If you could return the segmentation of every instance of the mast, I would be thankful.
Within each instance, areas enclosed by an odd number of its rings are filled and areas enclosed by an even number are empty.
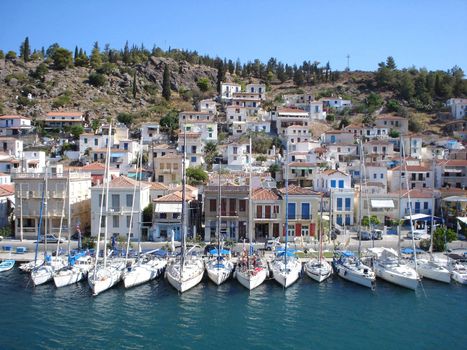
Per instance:
[[[399,180],[399,185],[398,204],[398,208],[399,212],[398,217],[398,224],[397,228],[398,234],[398,240],[397,244],[398,250],[398,264],[402,263],[401,262],[401,217],[400,219],[401,207],[402,187],[402,176],[401,176]],[[401,162],[400,167],[400,174],[402,175],[402,137],[401,135],[399,140],[400,144],[400,158]],[[407,176],[407,174],[404,175]]]
[[[409,216],[410,226],[412,235],[412,246],[414,257],[415,272],[416,271],[417,271],[416,247],[414,237],[414,230],[412,216],[413,211],[412,210],[412,206],[410,194],[410,193],[407,170],[407,165],[405,159],[405,153],[404,144],[405,143],[401,142],[401,149],[404,166],[405,175],[407,192],[407,196],[409,207]],[[402,137],[401,135],[401,139],[402,141]]]
[[[251,203],[252,201],[252,142],[251,137],[250,135],[249,142],[249,167],[248,171],[249,173],[249,201],[248,205],[249,215],[249,237],[250,247],[252,243],[253,219],[253,212]]]
[[[105,197],[106,201],[105,206],[105,216],[104,239],[104,268],[106,267],[107,261],[107,251],[106,253],[107,247],[106,248],[107,242],[108,224],[109,210],[109,198],[110,176],[110,171],[107,169],[110,168],[110,149],[111,151],[110,141],[112,126],[112,121],[110,121],[109,124],[109,138],[107,150],[106,160],[107,166],[106,165],[107,171],[107,176],[105,190]]]
[[[433,259],[432,252],[433,254],[433,244],[434,224],[434,219],[435,199],[434,191],[435,187],[435,160],[433,157],[433,162],[432,166],[433,172],[433,183],[434,181],[432,192],[432,200],[433,206],[431,212],[431,217],[430,244],[429,252],[430,254],[430,258]]]
[[[358,236],[359,240],[358,249],[358,255],[360,258],[361,252],[361,230],[362,210],[362,190],[363,176],[362,171],[363,153],[362,140],[360,137],[359,141],[360,151],[360,162],[359,167],[360,175],[359,184],[360,182],[359,195],[359,201],[358,222]]]
[[[48,203],[48,163],[46,160],[45,175],[45,186],[44,184],[45,189],[44,190],[45,194],[44,201],[44,208],[46,219],[45,217],[44,228],[44,263],[46,263],[47,251],[47,238],[48,220],[49,218],[47,205]]]
[[[71,205],[70,196],[71,192],[70,185],[71,185],[70,178],[71,174],[69,169],[68,173],[67,184],[67,210],[67,214],[68,220],[67,218],[68,232],[68,244],[67,251],[68,249],[68,254],[70,257],[71,247]]]
[[[60,243],[62,232],[63,223],[63,219],[65,215],[65,209],[66,203],[65,199],[63,199],[62,210],[61,212],[60,223],[58,238],[56,249],[56,254],[57,258],[59,256],[60,248]],[[68,180],[67,180],[65,193],[67,190],[68,192]],[[70,237],[67,238],[70,239]],[[69,247],[69,242],[68,245]]]
[[[25,184],[20,184],[20,194],[21,192],[20,200],[20,240],[22,243],[23,239],[23,185]]]
[[[181,247],[182,251],[181,253],[180,272],[179,276],[181,281],[183,269],[185,262],[185,256],[186,244],[185,240],[186,230],[185,219],[186,215],[185,211],[186,211],[185,203],[186,199],[186,159],[187,155],[186,146],[186,141],[187,137],[186,132],[186,126],[184,123],[183,127],[184,143],[183,149],[182,170],[182,197],[181,220],[181,231],[180,229],[181,237]]]
[[[222,205],[221,198],[221,162],[219,162],[219,167],[218,182],[219,180],[218,187],[218,206],[217,223],[218,253],[218,262],[220,258],[220,244],[221,224]]]
[[[288,140],[286,143],[286,155],[285,160],[286,164],[285,168],[286,172],[285,181],[286,197],[285,226],[285,242],[284,259],[285,267],[287,267],[287,258],[288,238],[288,199],[289,201],[288,195],[289,197],[288,190],[288,161],[289,149]]]
[[[35,252],[34,264],[35,268],[37,266],[38,248],[41,234],[41,230],[43,217],[43,212],[45,197],[45,179],[46,175],[44,175],[44,186],[42,191],[42,195],[40,208],[39,219],[37,235],[37,239],[36,243]]]
[[[319,263],[321,263],[322,259],[322,247],[323,223],[323,195],[321,195],[320,202],[320,218],[318,230],[319,232],[319,255]],[[331,232],[328,233],[331,235]]]

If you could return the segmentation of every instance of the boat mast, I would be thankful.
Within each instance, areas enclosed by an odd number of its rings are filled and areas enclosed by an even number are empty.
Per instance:
[[[108,227],[109,207],[109,198],[110,176],[110,172],[111,171],[107,170],[107,176],[105,190],[105,197],[106,201],[105,206],[105,216],[104,239],[104,257],[103,255],[104,261],[103,261],[105,269],[107,262],[107,253],[106,251]],[[106,167],[108,170],[110,167],[110,157],[111,149],[110,142],[112,127],[112,121],[110,121],[109,124],[109,138],[106,159],[107,166]]]
[[[359,141],[360,151],[360,159],[359,170],[360,174],[359,181],[360,185],[359,192],[359,200],[358,221],[358,236],[359,240],[358,249],[358,255],[360,259],[361,251],[361,243],[362,239],[361,234],[362,209],[362,186],[363,180],[362,182],[363,176],[362,171],[363,153],[362,140],[360,137]]]
[[[180,229],[181,237],[181,247],[182,251],[181,253],[180,272],[179,276],[181,281],[183,269],[185,262],[185,256],[186,244],[185,240],[186,230],[185,220],[186,215],[185,211],[186,211],[185,203],[186,199],[186,159],[187,155],[186,146],[186,141],[187,137],[186,132],[186,126],[184,123],[183,127],[184,143],[183,149],[182,172],[182,197],[181,220],[181,231]]]
[[[103,212],[105,196],[105,191],[106,185],[108,181],[109,169],[108,162],[110,162],[109,156],[110,152],[108,150],[107,155],[105,161],[104,174],[102,180],[102,187],[100,203],[100,209],[98,227],[97,239],[96,248],[95,258],[94,273],[94,281],[97,273],[99,254],[99,250],[100,251],[99,247],[101,234],[101,230],[103,217]],[[111,134],[109,128],[109,132],[107,140],[107,147],[110,148],[110,142]],[[103,255],[105,255],[106,247],[104,242]]]
[[[288,163],[289,149],[288,140],[286,143],[286,152],[285,163],[286,161],[285,167],[286,173],[285,180],[286,200],[285,221],[285,242],[284,259],[285,267],[287,267],[287,258],[288,238],[288,199],[289,201],[288,194],[289,196],[288,189]]]
[[[320,218],[318,230],[319,232],[319,244],[320,248],[319,253],[319,263],[321,263],[322,259],[322,247],[323,225],[323,195],[321,195],[320,204]],[[328,233],[331,235],[331,232]]]
[[[218,172],[219,170],[218,179],[218,209],[217,220],[217,224],[218,254],[218,262],[220,258],[220,244],[221,224],[221,215],[222,209],[221,198],[221,161],[219,161],[219,167]],[[218,264],[215,265],[218,266]]]
[[[23,185],[25,184],[20,184],[20,195],[21,193],[20,200],[20,240],[22,243],[23,239],[23,192]]]
[[[48,206],[48,163],[46,160],[45,175],[45,188],[44,193],[45,191],[44,204],[45,217],[44,228],[44,263],[46,263],[47,251],[47,238],[48,220],[49,218],[47,204]]]
[[[68,247],[67,245],[68,254],[70,257],[71,247],[71,209],[70,196],[71,192],[70,185],[71,185],[70,178],[71,174],[69,169],[68,173],[67,184],[67,214],[68,220],[67,218],[68,232]]]
[[[37,235],[37,239],[36,243],[35,252],[34,264],[35,268],[37,266],[38,248],[41,234],[41,230],[43,217],[43,212],[45,197],[45,188],[46,174],[45,172],[44,179],[44,186],[42,191],[42,195],[40,208],[39,219]]]
[[[410,194],[410,193],[407,170],[407,165],[405,157],[405,153],[404,144],[402,140],[402,135],[401,138],[401,144],[402,160],[404,163],[405,180],[406,184],[407,192],[407,196],[409,207],[409,217],[410,225],[412,240],[412,246],[414,257],[415,272],[416,270],[417,272],[417,267],[416,248],[414,236],[414,230],[412,216],[413,211],[412,210],[412,206]]]
[[[433,179],[432,198],[432,204],[431,217],[430,244],[429,251],[431,260],[432,258],[433,260],[432,252],[433,254],[433,244],[434,224],[434,219],[435,199],[434,191],[435,187],[435,160],[433,157],[433,161],[432,168],[433,172],[432,177],[433,175]]]
[[[63,200],[62,209],[61,214],[59,231],[57,245],[56,250],[56,254],[57,258],[59,256],[60,248],[60,243],[62,232],[63,223],[63,219],[65,215],[65,210],[66,202],[64,198]],[[65,193],[66,192],[68,191],[68,180],[67,180]],[[68,241],[69,242],[70,237],[68,237]],[[68,247],[69,247],[69,243],[68,243]],[[69,256],[69,251],[68,254]]]

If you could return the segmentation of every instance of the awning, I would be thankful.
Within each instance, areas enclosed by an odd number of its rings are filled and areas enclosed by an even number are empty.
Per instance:
[[[371,203],[372,208],[384,208],[388,209],[391,208],[395,208],[393,200],[373,200],[372,198]]]
[[[451,196],[449,197],[443,198],[444,201],[453,202],[467,202],[467,197],[465,196]]]
[[[182,205],[181,203],[156,203],[155,212],[160,213],[181,213]]]
[[[295,159],[298,160],[306,160],[307,158],[307,156],[305,155],[295,155]]]
[[[407,220],[411,219],[414,220],[419,220],[427,218],[431,218],[431,216],[426,214],[422,214],[421,213],[417,214],[413,214],[412,216],[404,216],[404,219]]]
[[[467,225],[467,217],[457,217],[458,220]]]
[[[444,172],[453,173],[462,173],[462,170],[460,169],[446,169],[445,167]]]

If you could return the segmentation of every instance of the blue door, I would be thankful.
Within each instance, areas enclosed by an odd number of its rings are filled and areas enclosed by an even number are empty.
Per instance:
[[[336,218],[336,222],[338,225],[342,225],[342,216],[341,214],[337,214]]]
[[[420,202],[416,202],[415,205],[415,213],[420,213]]]

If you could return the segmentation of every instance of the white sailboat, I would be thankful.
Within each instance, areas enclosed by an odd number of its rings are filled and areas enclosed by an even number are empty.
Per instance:
[[[286,167],[285,187],[286,191],[285,208],[286,208],[285,215],[285,245],[284,250],[276,251],[275,257],[271,264],[274,279],[285,288],[288,287],[297,281],[300,276],[302,270],[302,266],[299,260],[295,257],[294,252],[288,249],[288,178],[288,146],[287,144]]]
[[[376,277],[374,272],[367,265],[363,264],[360,258],[361,246],[361,240],[359,240],[358,251],[358,257],[349,251],[343,251],[336,253],[333,259],[333,266],[336,273],[341,277],[347,280],[368,288],[374,289]],[[363,152],[363,148],[360,140],[359,139],[360,153],[360,181],[359,200],[358,223],[359,224],[358,235],[361,235],[362,205],[362,174]]]
[[[109,199],[110,174],[109,170],[110,164],[110,143],[112,125],[110,122],[109,127],[109,139],[106,160],[105,172],[104,176],[105,184],[102,191],[100,215],[99,220],[100,223],[103,217],[104,198],[106,199],[105,208],[105,221],[103,245],[103,265],[98,264],[99,247],[100,237],[100,224],[97,239],[96,261],[94,271],[88,274],[88,283],[92,291],[95,296],[112,287],[121,281],[125,267],[125,262],[119,259],[108,263],[108,258],[106,252],[106,248],[108,227]]]
[[[186,249],[186,231],[187,227],[186,220],[186,134],[187,132],[185,127],[184,130],[184,142],[183,151],[182,174],[182,198],[181,221],[181,238],[182,242],[181,247],[181,255],[167,267],[166,274],[168,280],[171,285],[181,293],[182,293],[192,288],[201,282],[204,274],[204,262],[199,258],[188,254],[195,248],[193,246],[187,254]]]
[[[449,258],[447,265],[447,267],[451,274],[452,279],[457,282],[461,284],[467,284],[467,267],[465,264],[465,258],[460,255],[456,254],[448,254],[448,258]]]
[[[318,259],[314,258],[309,260],[304,266],[304,270],[307,275],[314,280],[320,283],[328,278],[332,275],[332,267],[330,263],[323,257],[322,243],[323,239],[323,220],[322,209],[323,201],[321,197],[321,206],[320,210],[321,218],[319,225],[319,254]]]
[[[217,248],[210,252],[212,256],[206,264],[206,269],[209,279],[213,281],[217,285],[219,285],[226,281],[232,274],[234,269],[234,265],[230,258],[231,255],[229,251],[222,249],[220,237],[221,233],[221,164],[219,161],[218,205],[217,222],[217,235],[218,237]]]
[[[242,254],[235,271],[235,275],[239,283],[251,291],[263,283],[267,277],[268,271],[266,264],[263,259],[261,259],[257,253],[255,253],[252,244],[252,229],[250,224],[249,232],[250,250],[248,254],[244,246]],[[249,196],[250,200],[249,207],[249,217],[253,217],[251,204],[252,192],[252,179],[251,174],[252,154],[252,145],[250,137],[249,145],[250,149],[249,162]]]

